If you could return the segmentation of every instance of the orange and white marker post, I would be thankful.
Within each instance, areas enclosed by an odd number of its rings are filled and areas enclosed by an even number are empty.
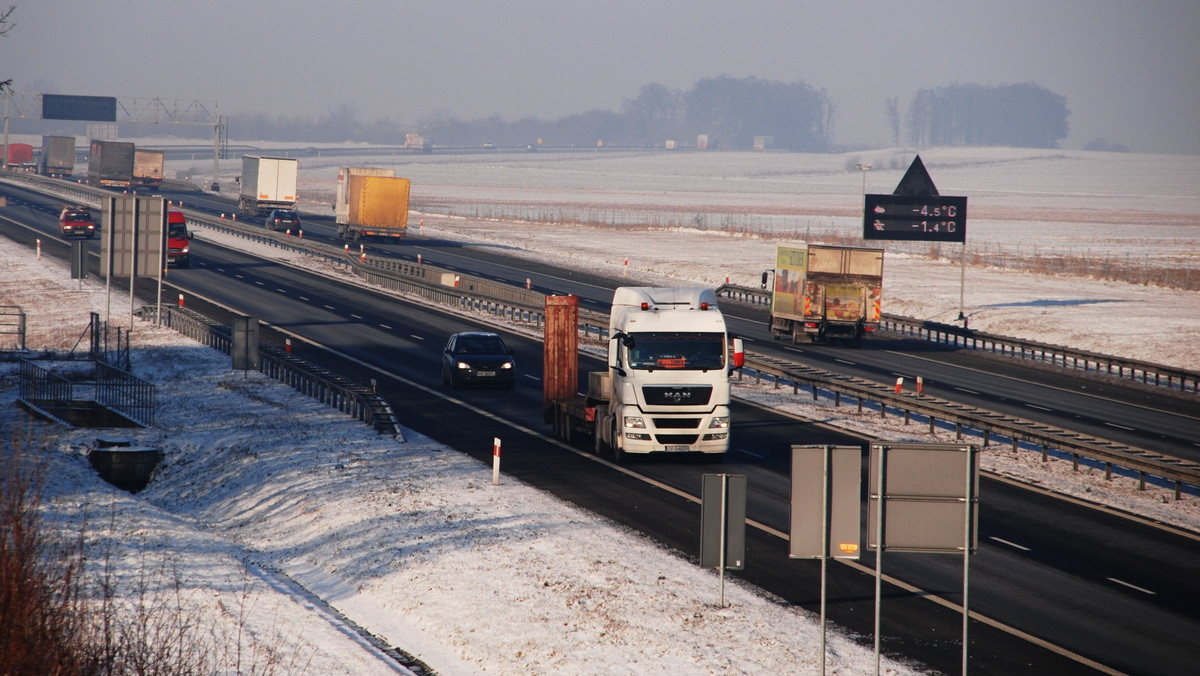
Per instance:
[[[898,377],[896,381],[894,393],[899,394],[903,391],[902,390],[904,379],[903,377]]]
[[[500,462],[501,452],[501,441],[499,437],[494,437],[493,454],[493,477],[492,481],[493,485],[499,485]]]
[[[37,259],[39,262],[42,258],[42,243],[40,238],[36,238],[36,253]]]
[[[178,296],[178,306],[180,307],[184,307],[184,295],[185,294],[181,293]]]
[[[919,376],[916,379],[916,383],[917,393],[918,397],[923,397],[923,377]]]

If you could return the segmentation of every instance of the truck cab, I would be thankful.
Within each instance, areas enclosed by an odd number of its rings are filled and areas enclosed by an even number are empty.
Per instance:
[[[168,211],[167,240],[167,262],[181,268],[190,268],[190,234],[187,228],[186,220],[182,211],[174,207],[170,207]]]
[[[618,459],[626,454],[654,452],[724,454],[729,447],[730,401],[729,372],[734,362],[724,320],[712,288],[672,288],[621,287],[615,292],[610,322],[609,367],[611,395],[605,429],[598,430]]]

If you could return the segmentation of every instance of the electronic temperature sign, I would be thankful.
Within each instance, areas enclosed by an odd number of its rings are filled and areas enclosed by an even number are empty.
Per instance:
[[[967,200],[965,196],[867,194],[865,198],[863,239],[868,240],[898,240],[952,242],[965,243]]]

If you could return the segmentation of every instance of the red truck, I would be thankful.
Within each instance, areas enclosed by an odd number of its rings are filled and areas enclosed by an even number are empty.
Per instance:
[[[190,268],[190,235],[187,229],[186,220],[182,211],[174,207],[170,207],[168,211],[167,256],[168,264],[174,263],[178,268]]]

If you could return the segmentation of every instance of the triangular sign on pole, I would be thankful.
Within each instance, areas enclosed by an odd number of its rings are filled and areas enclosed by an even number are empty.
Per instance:
[[[940,195],[918,154],[895,189],[893,195],[923,196]]]

